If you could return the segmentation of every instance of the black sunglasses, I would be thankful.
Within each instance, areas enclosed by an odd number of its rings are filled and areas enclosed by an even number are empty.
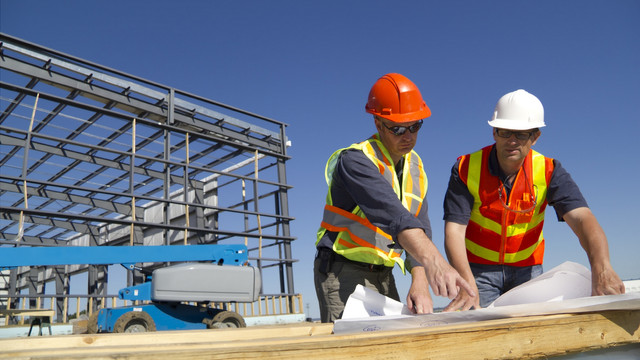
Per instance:
[[[495,128],[495,131],[498,136],[502,138],[510,138],[512,134],[513,135],[519,140],[527,140],[531,138],[536,132],[534,129],[534,131],[524,132],[516,132],[514,131],[497,128]]]
[[[410,126],[394,126],[390,127],[385,124],[383,123],[385,122],[380,121],[383,125],[386,128],[393,134],[397,136],[400,136],[404,134],[407,130],[411,133],[416,133],[421,127],[423,123],[423,120],[419,120],[418,122]]]

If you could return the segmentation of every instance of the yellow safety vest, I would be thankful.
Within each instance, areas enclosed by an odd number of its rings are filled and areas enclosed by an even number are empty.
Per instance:
[[[421,159],[414,150],[404,156],[403,178],[401,185],[396,174],[395,167],[387,150],[379,139],[377,133],[367,140],[336,151],[331,156],[327,162],[325,170],[325,178],[329,187],[321,226],[318,231],[316,245],[320,240],[327,230],[338,233],[332,249],[337,253],[351,260],[377,265],[392,267],[397,262],[404,274],[405,269],[404,262],[401,258],[402,249],[394,249],[387,246],[394,243],[392,236],[372,224],[358,206],[350,212],[332,205],[331,193],[332,177],[340,152],[349,149],[357,149],[363,152],[373,163],[378,169],[382,175],[392,186],[396,194],[406,209],[415,216],[419,214],[422,204],[427,192],[427,178]]]

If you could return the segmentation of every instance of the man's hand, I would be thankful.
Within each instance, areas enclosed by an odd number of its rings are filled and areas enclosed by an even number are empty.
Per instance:
[[[420,266],[416,266],[411,269],[412,283],[406,299],[408,308],[415,314],[424,314],[433,312],[433,303],[428,286],[429,286],[426,274],[424,268]]]
[[[470,296],[468,292],[463,290],[458,292],[458,295],[444,308],[443,312],[447,312],[460,310],[465,311],[471,309],[472,307],[475,309],[480,309],[479,300],[479,296]],[[474,290],[475,294],[478,294],[477,287],[475,282],[468,282]]]
[[[422,229],[410,228],[400,232],[397,237],[400,245],[416,259],[425,269],[428,282],[431,287],[434,294],[438,296],[448,297],[449,299],[453,299],[458,295],[459,289],[463,289],[472,297],[476,296],[476,292],[473,289],[451,265],[445,260],[431,240],[426,235]]]
[[[450,300],[456,298],[461,290],[466,291],[470,297],[476,297],[477,292],[472,287],[452,266],[447,263],[441,255],[437,252],[437,256],[433,256],[432,260],[425,266],[428,281],[435,295],[439,296],[448,297]]]
[[[592,269],[592,296],[603,295],[608,295],[625,294],[625,288],[624,284],[620,279],[616,272],[610,266],[599,269]]]

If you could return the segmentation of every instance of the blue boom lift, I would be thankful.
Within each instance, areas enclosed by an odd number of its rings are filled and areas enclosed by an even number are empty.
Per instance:
[[[241,315],[232,311],[203,306],[210,302],[252,302],[258,300],[262,277],[257,269],[248,265],[247,247],[243,245],[174,245],[170,246],[105,246],[83,247],[78,246],[60,247],[0,247],[1,270],[22,266],[46,266],[74,264],[102,265],[121,264],[129,270],[138,269],[135,263],[158,262],[187,262],[154,270],[147,278],[147,282],[119,290],[119,299],[144,302],[146,304],[102,309],[92,314],[88,324],[89,333],[108,332],[140,332],[164,330],[246,327],[245,322]],[[185,304],[186,301],[197,305]]]

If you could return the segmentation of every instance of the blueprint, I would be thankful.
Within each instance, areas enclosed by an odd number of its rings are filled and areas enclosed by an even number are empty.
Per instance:
[[[566,262],[534,279],[511,290],[500,297],[489,307],[477,310],[415,315],[411,315],[406,306],[401,303],[386,297],[372,290],[359,286],[347,301],[343,317],[335,321],[333,330],[335,334],[406,329],[448,325],[504,318],[569,313],[595,312],[609,310],[631,310],[640,309],[640,292],[631,292],[619,295],[597,296],[590,296],[591,286],[591,278],[589,270],[576,263]]]

